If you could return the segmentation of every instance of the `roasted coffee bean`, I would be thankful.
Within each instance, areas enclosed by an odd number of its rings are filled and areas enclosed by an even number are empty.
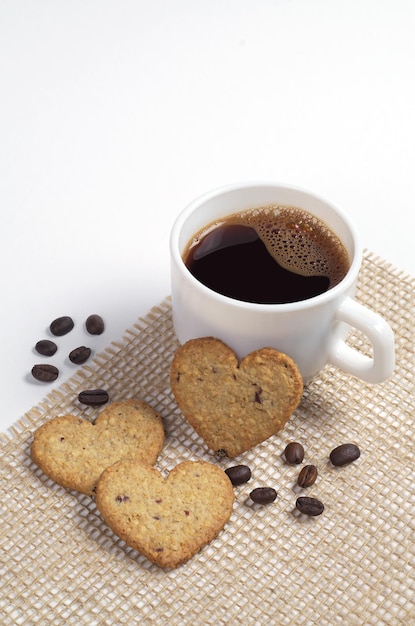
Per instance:
[[[324,509],[323,503],[319,500],[315,498],[309,497],[299,497],[296,501],[296,508],[302,513],[309,516],[317,516],[323,513]]]
[[[286,447],[284,452],[286,461],[291,464],[299,464],[303,461],[304,457],[304,448],[300,443],[296,442],[290,442]]]
[[[50,325],[50,330],[53,335],[58,336],[62,336],[66,334],[72,330],[74,326],[74,323],[71,317],[67,316],[63,316],[54,320]]]
[[[31,373],[35,379],[42,382],[52,382],[58,378],[59,372],[58,368],[52,365],[48,364],[37,364],[32,367]]]
[[[251,471],[249,467],[245,465],[238,465],[225,469],[225,473],[227,474],[231,481],[234,486],[237,486],[245,483],[249,481],[251,477]]]
[[[103,389],[94,389],[92,390],[88,390],[80,392],[78,396],[78,400],[82,403],[88,405],[101,405],[107,403],[109,399],[109,396],[107,391]]]
[[[268,504],[272,502],[277,498],[277,494],[276,490],[270,487],[264,487],[260,488],[256,488],[250,493],[250,497],[253,502],[260,504]]]
[[[69,353],[69,360],[74,363],[77,364],[82,364],[86,362],[90,356],[91,354],[91,349],[87,347],[83,346],[79,346],[81,347],[76,348]]]
[[[309,464],[311,465],[305,465],[300,472],[298,476],[297,483],[301,488],[307,488],[314,484],[316,480],[318,475],[318,471],[315,465]]]
[[[350,443],[340,445],[332,450],[330,454],[330,460],[334,466],[342,466],[352,462],[357,459],[360,455],[360,451],[357,445]]]
[[[104,322],[101,316],[97,315],[98,314],[93,314],[88,317],[86,321],[86,328],[89,333],[93,335],[99,335],[103,333],[104,329]]]
[[[51,356],[55,354],[57,350],[57,345],[53,341],[45,339],[46,340],[41,340],[37,342],[35,346],[35,350],[40,354],[44,356]]]

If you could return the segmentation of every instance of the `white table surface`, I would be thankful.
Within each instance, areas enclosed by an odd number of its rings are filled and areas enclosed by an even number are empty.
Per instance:
[[[411,0],[163,0],[55,0],[2,0],[0,7],[0,146],[1,378],[0,430],[5,430],[77,369],[66,358],[70,349],[84,344],[99,352],[170,293],[168,238],[175,216],[191,199],[214,187],[237,181],[270,180],[303,186],[335,202],[348,211],[360,230],[364,246],[409,275],[415,275],[415,3]],[[33,352],[36,341],[47,336],[48,323],[60,315],[71,315],[77,324],[71,334],[58,340],[59,351],[51,361],[62,371],[54,385],[38,383],[29,375],[32,365],[43,360]],[[107,329],[101,337],[88,338],[82,325],[90,313],[102,314]]]

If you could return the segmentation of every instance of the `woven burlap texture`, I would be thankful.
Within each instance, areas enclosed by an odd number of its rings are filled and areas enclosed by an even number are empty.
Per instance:
[[[403,274],[366,251],[356,297],[388,320],[396,336],[397,366],[392,378],[380,385],[368,385],[328,365],[306,390],[300,406],[283,431],[235,460],[216,459],[186,423],[175,403],[169,385],[169,366],[176,347],[169,297],[125,333],[125,337],[94,359],[92,365],[82,367],[70,381],[53,391],[40,406],[32,409],[7,434],[1,435],[0,474],[1,502],[0,548],[0,621],[2,626],[26,624],[80,626],[135,624],[151,625],[310,625],[415,624],[414,523],[415,497],[414,402],[414,279]],[[206,459],[225,468],[240,461],[252,467],[252,481],[235,489],[235,506],[230,520],[218,537],[186,564],[175,570],[161,570],[118,539],[104,523],[91,498],[58,487],[35,466],[29,455],[33,430],[54,416],[70,412],[93,420],[101,409],[82,406],[76,401],[79,390],[106,387],[113,401],[139,396],[163,415],[167,441],[156,465],[164,474],[184,459]],[[293,439],[304,443],[307,463],[318,465],[319,477],[311,489],[299,491],[295,484],[300,467],[285,464],[282,453],[286,444]],[[334,468],[327,459],[331,450],[342,442],[355,442],[361,449],[361,458],[346,467]],[[294,507],[298,495],[312,495],[324,501],[325,512],[318,518],[301,516]],[[248,493],[257,486],[275,486],[278,499],[268,506],[253,505]],[[349,342],[363,352],[368,350],[364,336],[352,332]]]

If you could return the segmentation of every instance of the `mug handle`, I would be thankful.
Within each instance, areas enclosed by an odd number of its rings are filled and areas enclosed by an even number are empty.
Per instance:
[[[335,320],[344,322],[364,333],[372,344],[373,356],[371,357],[362,354],[345,343],[343,339],[335,336],[329,349],[328,361],[334,365],[369,383],[379,383],[385,381],[392,374],[395,364],[395,348],[393,331],[387,322],[379,315],[359,303],[351,297],[346,297],[336,312]]]

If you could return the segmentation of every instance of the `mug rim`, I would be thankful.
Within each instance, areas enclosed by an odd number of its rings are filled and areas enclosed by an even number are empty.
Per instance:
[[[290,312],[321,305],[327,301],[335,298],[340,293],[346,293],[354,284],[361,266],[362,256],[362,249],[359,235],[353,222],[345,211],[335,204],[322,196],[303,187],[278,182],[258,180],[224,185],[210,190],[200,195],[185,206],[175,219],[170,234],[170,249],[171,255],[177,267],[196,289],[218,301],[238,308],[271,312],[279,311]],[[286,303],[259,303],[240,300],[222,294],[208,287],[194,277],[183,260],[181,251],[179,247],[179,240],[182,229],[188,219],[197,209],[210,200],[233,191],[251,190],[256,187],[275,189],[282,189],[299,193],[306,195],[323,204],[327,205],[339,216],[346,226],[353,242],[354,251],[348,272],[338,284],[319,295],[303,300]],[[311,213],[308,209],[303,209]]]

